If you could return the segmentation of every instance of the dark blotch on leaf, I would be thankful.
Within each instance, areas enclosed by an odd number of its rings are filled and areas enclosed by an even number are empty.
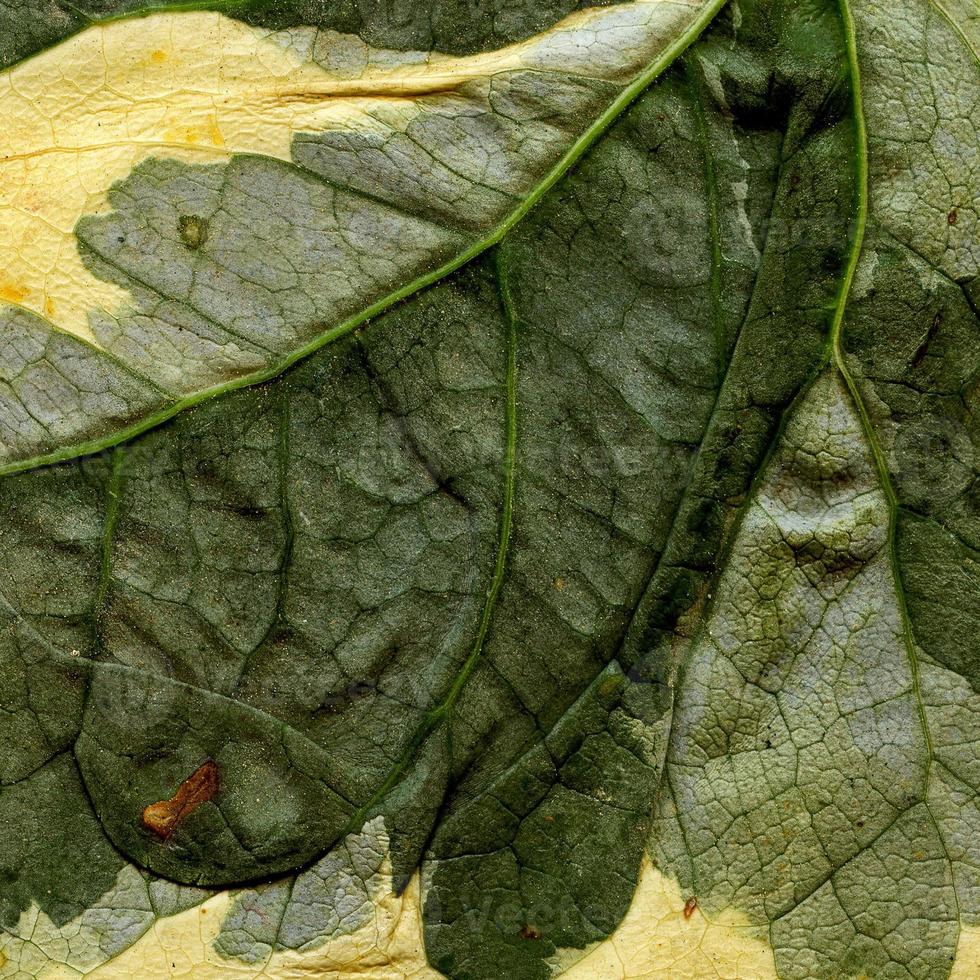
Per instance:
[[[179,218],[178,226],[181,239],[184,245],[189,249],[196,250],[204,244],[208,236],[208,224],[207,220],[198,216],[186,215]]]
[[[687,569],[679,569],[675,573],[651,609],[647,627],[644,636],[645,644],[650,647],[655,641],[658,634],[674,632],[682,615],[688,610],[696,599],[698,586],[701,580],[697,574]]]

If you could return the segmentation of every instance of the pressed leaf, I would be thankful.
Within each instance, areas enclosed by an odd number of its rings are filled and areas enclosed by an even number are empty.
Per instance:
[[[69,181],[36,180],[26,215],[64,206],[80,219],[5,241],[4,475],[0,482],[0,826],[4,975],[172,976],[178,953],[195,974],[486,978],[609,977],[967,977],[976,954],[977,716],[975,449],[978,73],[975,18],[967,3],[743,0],[724,8],[659,0],[572,11],[567,5],[408,5],[402,16],[356,4],[241,3],[134,18],[125,4],[79,12],[0,4],[6,99],[88,125],[137,96],[124,138],[97,136],[94,197],[78,212]],[[10,109],[12,140],[41,140],[58,173],[63,124],[40,136]]]
[[[205,9],[103,21],[9,68],[0,78],[0,111],[6,119],[0,202],[6,228],[1,253],[0,299],[5,300],[1,446],[7,470],[89,451],[150,426],[210,394],[269,376],[456,267],[498,239],[603,129],[607,119],[684,47],[719,4],[705,0],[640,0],[573,13],[546,32],[496,51],[466,56],[381,49],[350,35],[301,26],[272,33]]]

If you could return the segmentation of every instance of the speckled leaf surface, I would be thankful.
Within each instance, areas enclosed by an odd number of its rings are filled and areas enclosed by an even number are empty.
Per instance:
[[[977,438],[980,66],[973,0],[676,2],[432,3],[212,2],[150,12],[130,4],[0,3],[0,213],[0,762],[0,976],[502,978],[969,978],[980,969],[978,610]]]

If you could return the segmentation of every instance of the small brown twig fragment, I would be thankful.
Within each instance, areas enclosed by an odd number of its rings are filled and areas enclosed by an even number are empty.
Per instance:
[[[157,802],[149,805],[142,811],[142,822],[144,827],[166,841],[181,822],[202,804],[214,798],[219,790],[220,779],[217,763],[207,760],[181,784],[176,793],[171,799]]]

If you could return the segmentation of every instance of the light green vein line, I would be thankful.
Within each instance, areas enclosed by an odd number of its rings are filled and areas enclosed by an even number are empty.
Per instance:
[[[958,22],[956,17],[945,5],[944,0],[932,0],[932,4],[938,14],[955,33],[972,54],[975,61],[980,67],[980,49],[971,35],[976,32],[976,28],[969,36],[963,27]],[[977,18],[980,23],[980,6],[978,6]]]
[[[519,206],[487,235],[440,266],[387,295],[338,325],[326,330],[270,366],[224,383],[201,390],[164,406],[136,422],[109,435],[85,441],[37,456],[0,465],[0,476],[7,475],[57,463],[98,452],[127,441],[162,424],[180,413],[210,399],[270,380],[323,347],[342,338],[396,304],[444,278],[498,243],[523,220],[542,198],[585,154],[619,117],[701,34],[724,4],[725,0],[710,0],[687,29],[623,90],[592,123]]]
[[[838,0],[844,29],[851,83],[856,146],[855,161],[855,212],[848,264],[838,297],[830,332],[830,350],[834,363],[849,391],[865,437],[870,448],[888,509],[887,551],[901,617],[904,644],[912,681],[912,688],[927,753],[927,762],[924,783],[927,787],[934,755],[932,738],[922,695],[918,656],[898,558],[896,545],[899,502],[892,480],[886,456],[879,440],[863,397],[846,361],[841,344],[842,327],[851,287],[862,249],[868,217],[868,146],[862,94],[855,25],[848,0]]]
[[[473,645],[467,658],[442,702],[428,712],[382,785],[352,817],[341,837],[359,829],[370,812],[395,786],[425,741],[452,712],[462,691],[481,658],[506,570],[513,520],[516,477],[517,421],[517,328],[505,260],[498,251],[496,267],[502,307],[505,316],[507,354],[505,392],[505,441],[503,459],[503,482],[496,562]]]
[[[61,6],[81,17],[90,25],[107,24],[123,20],[149,17],[161,13],[170,13],[237,10],[243,12],[261,9],[264,4],[245,0],[188,0],[165,3],[148,4],[142,7],[109,14],[101,14],[87,10],[82,6],[67,0],[60,0]]]
[[[855,27],[848,0],[838,0],[845,36],[849,74],[851,78],[852,101],[855,135],[855,215],[852,227],[850,247],[847,266],[838,294],[830,331],[830,343],[833,356],[839,367],[843,365],[844,360],[841,353],[841,331],[847,304],[863,245],[868,215],[868,150]]]
[[[467,661],[457,677],[444,704],[439,710],[443,714],[450,712],[481,656],[499,594],[503,584],[512,529],[516,475],[517,425],[517,330],[515,314],[510,288],[508,271],[503,253],[498,250],[496,266],[501,299],[506,321],[507,347],[506,409],[503,498],[499,530],[497,559],[475,642]]]

